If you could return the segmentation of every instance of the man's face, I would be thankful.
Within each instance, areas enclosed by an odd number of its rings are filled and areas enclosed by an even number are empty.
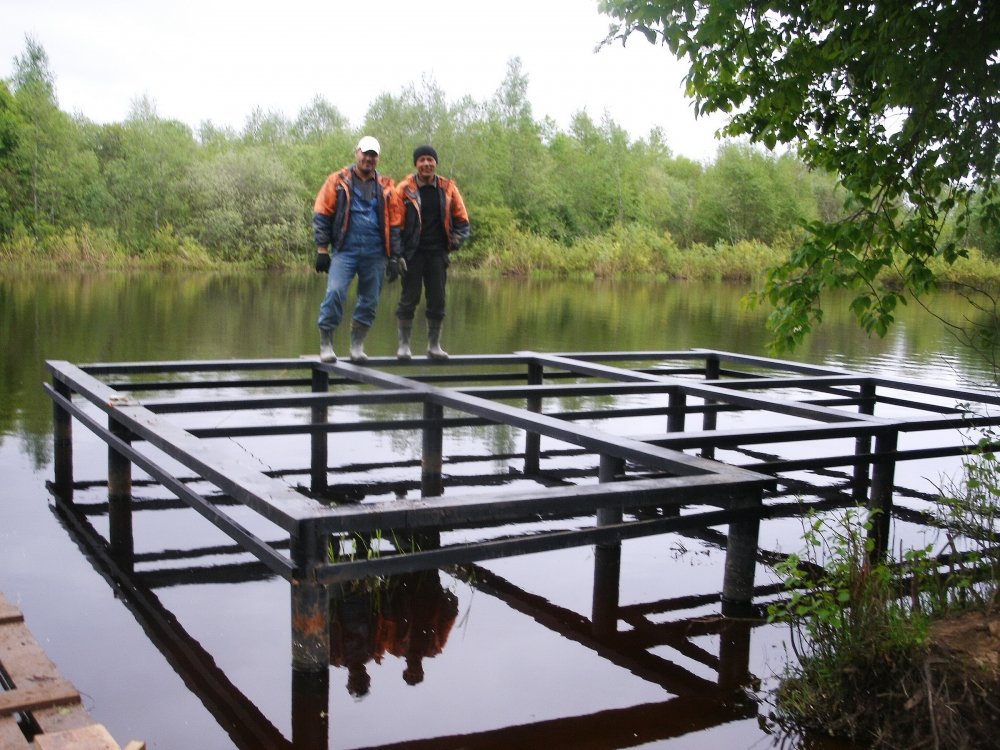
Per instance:
[[[367,178],[376,171],[379,158],[379,154],[374,151],[361,151],[359,148],[356,152],[356,170],[361,176]]]
[[[428,155],[421,155],[416,162],[416,169],[420,178],[425,181],[429,181],[435,177],[437,161],[432,156]]]

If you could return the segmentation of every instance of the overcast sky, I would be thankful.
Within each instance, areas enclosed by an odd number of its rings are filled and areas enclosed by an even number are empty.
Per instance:
[[[510,0],[488,3],[477,0],[243,0],[239,3],[213,0],[0,0],[0,78],[11,78],[14,58],[24,53],[26,34],[34,38],[47,53],[61,109],[102,123],[123,121],[137,97],[148,96],[160,117],[181,120],[196,129],[205,120],[240,130],[255,107],[292,119],[319,94],[337,107],[356,126],[360,126],[371,101],[381,93],[400,94],[409,83],[420,87],[425,76],[438,84],[450,102],[469,94],[478,101],[489,100],[503,81],[510,58],[519,57],[529,82],[528,93],[536,120],[549,115],[564,130],[575,112],[584,110],[598,123],[606,112],[636,140],[660,126],[673,153],[704,161],[713,159],[719,142],[713,136],[721,120],[695,119],[691,102],[682,96],[683,68],[664,47],[649,45],[641,36],[594,52],[612,21],[597,11],[597,0]]]

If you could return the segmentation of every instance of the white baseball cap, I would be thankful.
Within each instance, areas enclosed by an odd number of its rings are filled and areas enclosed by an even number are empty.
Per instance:
[[[359,141],[356,148],[363,152],[373,151],[378,155],[380,152],[380,145],[377,139],[371,136],[364,136]]]

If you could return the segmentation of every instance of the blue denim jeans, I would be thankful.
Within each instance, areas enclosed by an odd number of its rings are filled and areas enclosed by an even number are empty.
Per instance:
[[[358,278],[357,299],[352,318],[360,325],[371,326],[374,321],[385,273],[386,257],[382,250],[353,250],[345,249],[333,254],[329,271],[327,289],[320,307],[318,326],[321,330],[331,330],[337,328],[342,321],[349,288],[356,274]]]

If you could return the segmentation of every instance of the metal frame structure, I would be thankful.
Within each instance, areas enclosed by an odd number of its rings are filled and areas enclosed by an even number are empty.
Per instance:
[[[882,512],[873,533],[884,550],[893,504],[893,471],[897,461],[959,454],[969,449],[963,442],[905,451],[897,446],[901,433],[979,428],[1000,422],[988,412],[1000,399],[990,392],[944,387],[713,350],[680,352],[625,352],[454,356],[445,363],[372,358],[366,366],[301,359],[76,364],[49,360],[52,386],[45,386],[54,403],[54,494],[59,504],[74,502],[73,421],[94,433],[108,446],[109,554],[126,571],[132,564],[133,465],[213,523],[270,570],[291,582],[292,666],[299,673],[329,669],[329,591],[345,581],[583,545],[595,545],[604,566],[614,572],[623,539],[727,525],[725,573],[721,591],[725,610],[740,611],[751,603],[762,500],[781,473],[853,465],[853,496]],[[368,503],[330,503],[329,439],[335,435],[402,430],[421,431],[420,498]],[[499,424],[524,433],[523,477],[538,479],[538,489],[470,491],[443,474],[443,436],[449,428]],[[278,470],[268,472],[228,446],[233,439],[309,435],[310,445],[309,492],[293,487]],[[714,458],[719,451],[783,442],[802,443],[837,438],[854,439],[852,454],[772,460],[739,466]],[[596,458],[597,483],[556,485],[547,479],[543,438]],[[441,544],[441,531],[522,524],[548,517],[592,519],[572,527]],[[418,542],[362,559],[341,555],[331,541],[346,536],[370,539],[387,531]],[[267,420],[253,425],[181,426],[181,416],[217,411],[297,415],[292,421]],[[555,412],[544,408],[555,399],[647,396],[652,406]],[[331,411],[346,406],[389,406],[420,404],[421,418],[330,420]],[[585,424],[623,417],[663,415],[664,431],[626,437]],[[266,542],[227,512],[230,503],[246,507],[287,534],[287,539]],[[615,597],[598,596],[596,579],[594,628],[613,630],[619,618]],[[718,428],[718,417],[729,411],[786,420],[788,424]],[[702,416],[698,430],[687,430],[688,416]],[[883,406],[906,414],[877,414]],[[211,397],[187,395],[211,389]]]

